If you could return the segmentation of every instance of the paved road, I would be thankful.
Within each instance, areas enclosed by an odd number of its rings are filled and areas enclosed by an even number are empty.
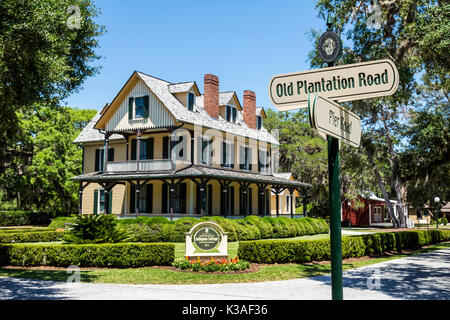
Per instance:
[[[92,284],[86,283],[70,284],[59,282],[0,277],[0,299],[134,299],[141,300],[145,299],[156,300],[242,300],[275,299],[279,300],[290,299],[300,300],[305,299],[313,300],[324,299],[331,299],[330,276],[320,276],[310,278],[268,282],[233,284],[188,285],[138,285]],[[381,300],[399,299],[450,300],[450,248],[381,263],[344,272],[344,299]]]

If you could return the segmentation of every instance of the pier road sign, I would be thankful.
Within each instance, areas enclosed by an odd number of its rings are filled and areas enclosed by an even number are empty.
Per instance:
[[[359,117],[351,111],[335,102],[322,97],[318,95],[309,95],[308,104],[309,118],[312,129],[315,129],[321,133],[334,137],[354,147],[359,147],[361,138],[361,121]]]

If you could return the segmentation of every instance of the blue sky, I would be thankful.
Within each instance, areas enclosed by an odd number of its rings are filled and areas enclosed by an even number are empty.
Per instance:
[[[307,55],[314,45],[309,38],[310,29],[326,30],[326,26],[315,9],[315,1],[267,0],[229,0],[225,1],[209,0],[134,0],[128,1],[110,0],[97,0],[93,3],[102,11],[96,22],[106,27],[107,32],[99,38],[100,45],[95,52],[102,57],[93,64],[102,66],[99,74],[86,80],[81,90],[67,98],[64,102],[69,106],[84,109],[100,109],[114,98],[135,69],[170,82],[195,81],[203,93],[203,76],[207,73],[213,73],[219,77],[221,91],[236,91],[241,101],[243,91],[248,89],[256,93],[257,105],[266,108],[273,108],[268,97],[268,86],[270,78],[276,74],[307,70],[309,66]]]

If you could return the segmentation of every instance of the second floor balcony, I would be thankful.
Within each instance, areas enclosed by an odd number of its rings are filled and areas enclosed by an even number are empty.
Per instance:
[[[136,172],[140,171],[145,172],[156,171],[154,172],[165,171],[170,171],[174,169],[174,165],[171,159],[154,159],[150,160],[142,160],[138,161],[134,160],[129,161],[107,162],[106,173],[132,172]]]

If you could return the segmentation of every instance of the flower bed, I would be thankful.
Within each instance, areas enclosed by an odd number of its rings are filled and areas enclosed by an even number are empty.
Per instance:
[[[176,259],[173,263],[173,266],[182,270],[191,270],[195,272],[203,271],[206,272],[224,272],[241,271],[250,268],[250,263],[246,261],[239,260],[237,257],[230,260],[222,259],[214,260],[212,257],[211,260],[207,262],[202,262],[199,258],[190,260],[188,257]]]

